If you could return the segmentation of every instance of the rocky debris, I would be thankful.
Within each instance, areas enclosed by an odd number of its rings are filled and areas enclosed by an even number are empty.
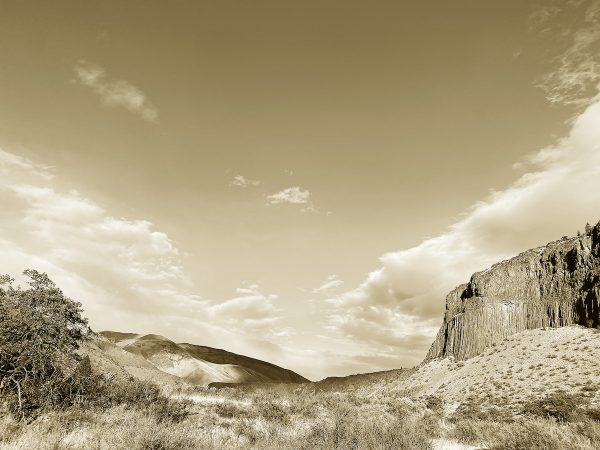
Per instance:
[[[529,250],[513,258],[496,264],[486,270],[474,274],[468,283],[455,288],[446,298],[446,310],[443,323],[427,355],[426,360],[451,356],[458,360],[464,360],[479,354],[485,349],[501,341],[508,336],[529,329],[582,325],[588,327],[600,327],[600,221],[595,227],[586,226],[585,233],[571,238],[564,237],[560,240],[535,249]]]

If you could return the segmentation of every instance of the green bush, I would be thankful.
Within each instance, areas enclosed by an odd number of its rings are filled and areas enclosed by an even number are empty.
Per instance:
[[[439,397],[434,395],[430,395],[425,398],[425,403],[428,409],[433,413],[438,414],[442,414],[444,409],[444,400]]]
[[[289,423],[290,419],[290,409],[286,407],[282,400],[273,394],[266,394],[261,398],[257,398],[255,402],[256,413],[268,421],[284,424]]]
[[[573,421],[581,417],[582,413],[582,407],[589,405],[589,400],[580,394],[571,394],[560,391],[539,399],[531,399],[523,406],[522,411],[525,414],[546,418],[552,418],[561,423]]]
[[[82,360],[75,352],[83,340],[91,333],[86,320],[82,315],[81,304],[67,298],[45,274],[32,270],[25,270],[24,274],[30,279],[28,289],[13,286],[14,279],[6,275],[0,276],[0,394],[12,414],[22,419],[33,416],[40,411],[64,407],[83,401],[89,389],[93,388],[94,381],[90,376],[89,361]]]
[[[114,405],[123,404],[129,407],[138,408],[154,416],[158,422],[168,421],[178,423],[185,419],[189,414],[189,405],[187,402],[172,399],[164,395],[156,384],[148,381],[140,381],[132,378],[129,382],[122,382],[103,385],[103,390],[102,402]]]
[[[128,383],[112,383],[101,376],[93,373],[89,357],[80,357],[76,352],[85,339],[93,335],[82,313],[81,304],[66,297],[47,275],[33,270],[27,270],[23,273],[30,279],[29,289],[15,288],[11,277],[6,275],[0,276],[0,394],[9,412],[16,418],[29,420],[43,412],[54,410],[63,410],[69,407],[106,407],[117,404],[138,407],[156,416],[157,420],[179,422],[188,415],[187,404],[164,397],[156,385],[133,380]]]

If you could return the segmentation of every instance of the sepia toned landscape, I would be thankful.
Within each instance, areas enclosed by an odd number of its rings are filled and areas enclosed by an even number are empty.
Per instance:
[[[227,450],[372,450],[600,450],[600,4],[599,0],[454,2],[227,1],[29,2],[7,0],[0,9],[0,450]]]

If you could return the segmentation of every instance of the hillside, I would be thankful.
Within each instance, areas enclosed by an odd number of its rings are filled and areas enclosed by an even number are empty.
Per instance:
[[[266,362],[218,349],[184,343],[178,344],[162,336],[151,334],[146,335],[106,331],[99,333],[100,339],[94,344],[102,353],[102,357],[109,360],[137,378],[159,381],[184,382],[189,384],[206,386],[211,383],[300,383],[309,381],[294,372]]]
[[[544,246],[526,251],[513,258],[496,264],[486,270],[473,274],[469,282],[458,287],[448,294],[443,323],[423,363],[414,370],[391,371],[337,379],[326,379],[319,383],[342,388],[360,385],[374,394],[406,395],[414,399],[423,399],[432,395],[442,399],[448,412],[454,411],[462,404],[473,402],[483,408],[496,408],[516,412],[531,398],[541,398],[563,391],[588,397],[593,404],[598,404],[600,383],[600,314],[600,223],[593,227],[587,227],[584,234],[552,242]]]
[[[356,374],[340,377],[329,377],[313,383],[313,386],[321,390],[342,391],[348,391],[357,390],[365,386],[371,385],[375,383],[381,383],[396,382],[407,379],[415,372],[415,369],[393,369],[389,370],[376,372]]]
[[[473,401],[482,407],[500,407],[516,411],[531,397],[541,398],[562,390],[575,394],[580,393],[590,397],[597,403],[600,399],[599,393],[600,383],[600,334],[599,330],[578,326],[529,330],[515,334],[492,346],[481,354],[461,362],[452,357],[424,362],[408,379],[385,384],[385,390],[398,393],[403,391],[415,398],[434,395],[444,400],[448,410],[452,411],[465,401]]]

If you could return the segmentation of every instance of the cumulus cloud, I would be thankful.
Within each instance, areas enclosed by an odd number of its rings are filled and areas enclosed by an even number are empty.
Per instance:
[[[260,185],[260,181],[248,179],[242,175],[238,175],[233,177],[233,178],[230,182],[230,186],[245,188]]]
[[[496,262],[583,228],[587,221],[597,221],[600,217],[600,142],[600,99],[596,99],[574,122],[569,135],[557,142],[555,146],[540,151],[527,159],[531,169],[505,190],[492,193],[487,199],[472,206],[445,234],[423,241],[419,246],[383,255],[380,259],[382,267],[371,273],[361,286],[336,298],[336,312],[329,318],[332,326],[349,338],[381,344],[396,352],[419,345],[423,353],[429,345],[443,314],[445,295],[457,285],[467,281],[473,272],[484,269]],[[406,344],[419,336],[418,342]]]
[[[307,190],[303,190],[297,186],[293,186],[280,191],[271,195],[267,196],[268,204],[272,205],[285,203],[292,204],[304,204],[302,205],[310,204],[311,193]]]
[[[583,28],[567,32],[571,40],[565,53],[558,58],[558,68],[545,77],[544,82],[551,102],[584,105],[584,109],[572,121],[569,133],[553,145],[530,154],[514,165],[524,172],[515,182],[503,190],[491,193],[487,198],[473,205],[445,233],[425,240],[415,247],[386,254],[380,258],[381,267],[372,272],[361,285],[330,300],[333,310],[329,317],[330,330],[358,344],[365,344],[370,352],[399,356],[399,361],[411,360],[417,353],[422,358],[437,331],[443,314],[446,294],[459,284],[467,282],[471,274],[518,253],[583,229],[586,222],[594,222],[600,219],[600,139],[600,98],[596,84],[600,79],[597,47],[600,42],[600,1],[579,3],[584,13]],[[541,12],[535,19],[541,24],[550,23],[550,19],[561,13],[560,9],[552,8]]]
[[[114,80],[107,77],[106,71],[103,67],[81,60],[74,68],[75,73],[79,82],[83,85],[89,88],[101,99],[102,103],[108,106],[120,106],[140,116],[146,121],[154,123],[158,121],[158,110],[141,90],[127,81],[123,80]]]
[[[193,283],[185,272],[177,246],[168,235],[160,231],[149,221],[115,217],[100,205],[75,190],[65,191],[57,189],[45,168],[36,166],[32,161],[5,151],[0,151],[0,250],[3,257],[2,273],[19,274],[24,268],[33,268],[47,272],[68,295],[82,302],[94,330],[113,329],[124,331],[163,334],[177,340],[222,347],[225,341],[228,350],[272,361],[290,367],[296,356],[281,349],[281,343],[294,334],[294,329],[281,323],[280,311],[275,306],[277,295],[262,293],[258,285],[248,285],[239,289],[233,298],[222,301],[199,296]]]

